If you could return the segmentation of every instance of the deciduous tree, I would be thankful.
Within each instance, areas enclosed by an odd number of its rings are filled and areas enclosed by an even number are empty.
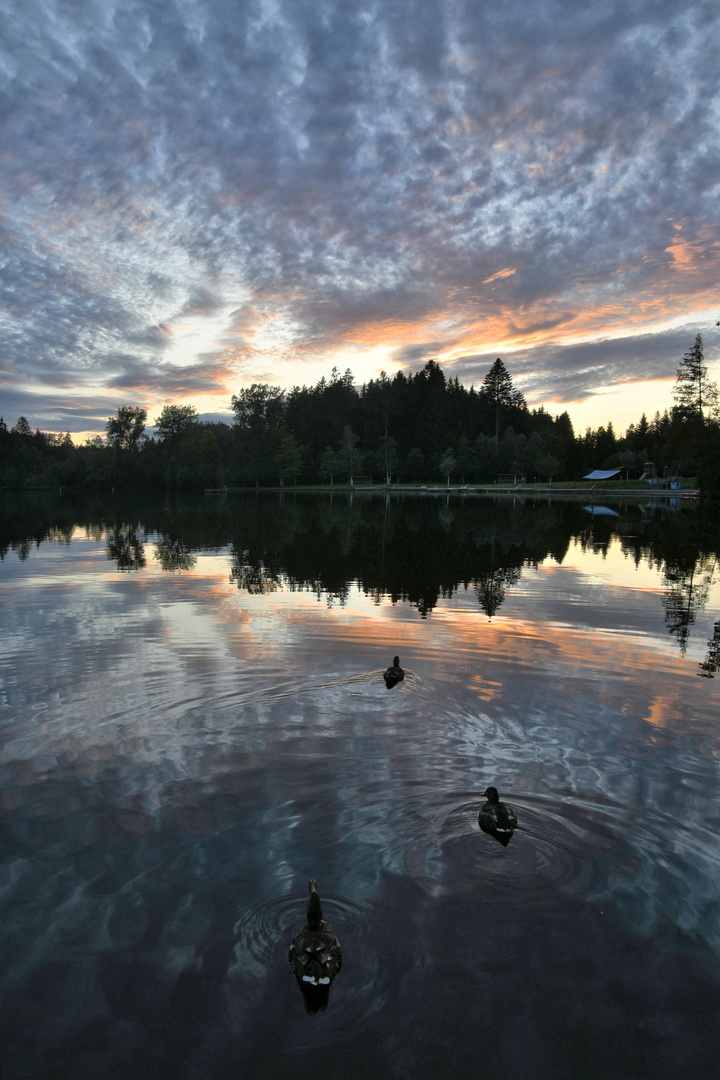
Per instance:
[[[284,390],[277,386],[256,383],[232,396],[232,407],[235,413],[235,421],[241,430],[257,434],[280,426],[283,418]]]
[[[331,447],[326,447],[322,454],[319,464],[319,474],[322,480],[329,478],[331,486],[333,485],[333,474],[339,469],[337,455]]]
[[[281,437],[275,455],[275,461],[281,487],[285,485],[285,478],[292,480],[297,478],[302,468],[302,454],[301,449],[293,435],[286,432]]]
[[[351,486],[354,484],[354,475],[358,472],[360,464],[361,458],[357,448],[359,440],[358,436],[354,432],[348,424],[344,429],[342,442],[338,456],[338,463],[341,469],[347,473]]]
[[[450,475],[454,472],[457,466],[457,462],[452,448],[447,448],[440,463],[440,473],[446,477],[447,485],[449,486]]]
[[[144,431],[147,418],[147,410],[139,407],[122,406],[117,409],[117,416],[109,418],[106,424],[107,440],[110,445],[122,449],[137,450],[145,438]]]
[[[193,405],[165,405],[162,410],[156,422],[156,433],[160,439],[165,440],[181,437],[190,427],[197,423],[197,411]]]

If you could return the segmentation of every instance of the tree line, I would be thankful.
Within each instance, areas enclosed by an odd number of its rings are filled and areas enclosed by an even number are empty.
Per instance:
[[[706,488],[720,494],[720,430],[717,387],[708,378],[700,334],[679,363],[672,408],[650,419],[644,414],[621,435],[610,422],[577,437],[567,411],[554,417],[542,408],[530,409],[500,357],[493,363],[478,390],[447,376],[434,359],[414,374],[381,375],[358,388],[349,370],[288,391],[269,384],[252,384],[232,396],[233,423],[200,420],[193,405],[165,405],[151,437],[146,433],[147,411],[140,406],[122,405],[106,423],[106,434],[75,447],[69,435],[33,431],[23,416],[10,429],[0,417],[0,486],[6,489],[63,486],[94,490],[142,485],[146,489],[353,483],[364,477],[376,483],[492,483],[500,476],[525,477],[526,481],[575,480],[594,468],[625,468],[629,478],[639,478],[651,459],[659,470],[699,477]]]

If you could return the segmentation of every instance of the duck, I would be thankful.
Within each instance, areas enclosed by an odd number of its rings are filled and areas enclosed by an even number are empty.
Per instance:
[[[479,808],[478,820],[480,827],[488,831],[501,834],[511,834],[517,826],[517,818],[513,809],[508,805],[500,801],[497,787],[490,786],[481,794],[488,800]]]
[[[388,688],[392,687],[400,681],[404,679],[405,673],[399,664],[399,656],[395,656],[393,660],[393,665],[387,668],[384,673],[383,677]]]
[[[293,972],[301,986],[310,987],[329,986],[340,970],[342,961],[342,949],[337,937],[324,920],[316,882],[313,878],[309,883],[309,897],[306,909],[307,923],[293,938],[288,953],[288,959],[292,967]]]

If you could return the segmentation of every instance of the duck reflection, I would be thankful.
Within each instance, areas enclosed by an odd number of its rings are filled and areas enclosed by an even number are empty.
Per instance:
[[[517,818],[513,809],[507,804],[499,800],[499,794],[495,786],[490,786],[481,794],[488,800],[480,806],[478,817],[478,822],[482,831],[493,836],[502,846],[507,846],[517,826]]]
[[[316,880],[309,881],[309,897],[306,909],[307,923],[293,938],[288,953],[288,959],[303,994],[306,1011],[310,1013],[324,1011],[328,1003],[330,985],[340,969],[342,961],[342,949],[337,937],[324,920]]]
[[[393,660],[393,665],[388,667],[385,671],[383,677],[388,689],[392,688],[404,679],[405,673],[399,664],[399,656],[395,656]]]

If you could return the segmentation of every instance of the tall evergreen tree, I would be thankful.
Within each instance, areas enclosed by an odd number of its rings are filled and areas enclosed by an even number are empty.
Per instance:
[[[495,414],[495,437],[499,442],[499,420],[501,407],[523,409],[527,408],[525,399],[521,392],[515,388],[511,377],[502,360],[498,357],[488,372],[479,391],[479,396],[483,402],[492,406]]]
[[[28,421],[24,416],[20,416],[17,421],[12,430],[17,433],[23,435],[32,435],[32,430]]]
[[[704,409],[709,416],[718,416],[718,391],[717,384],[708,379],[707,368],[704,362],[704,357],[702,337],[698,334],[692,347],[686,351],[677,370],[677,378],[673,393],[678,412],[685,418],[699,418],[702,423],[705,417]]]

